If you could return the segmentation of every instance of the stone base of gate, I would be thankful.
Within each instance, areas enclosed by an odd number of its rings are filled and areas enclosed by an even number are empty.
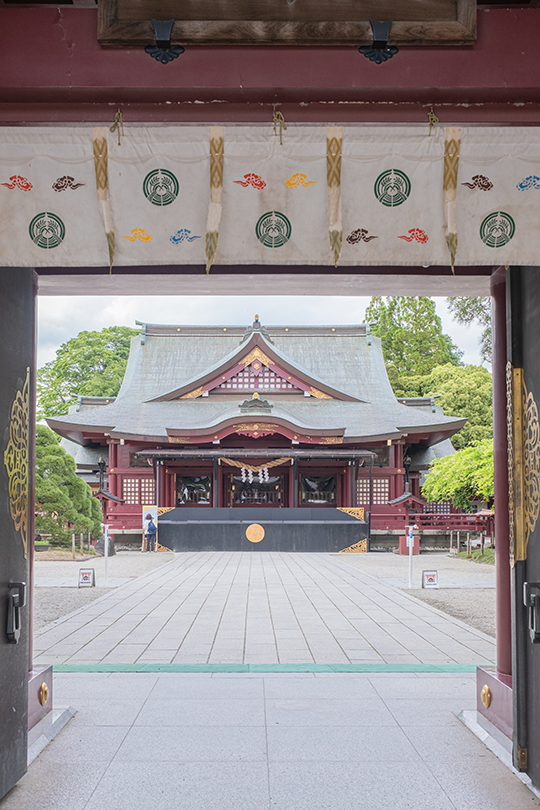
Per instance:
[[[513,732],[513,717],[512,682],[510,677],[498,674],[495,668],[485,667],[478,667],[476,679],[477,712],[510,740],[512,740]]]
[[[53,706],[53,667],[49,665],[34,665],[28,675],[28,744],[27,765],[31,763],[66,724],[77,711],[73,708],[59,708]]]
[[[28,680],[28,729],[29,731],[52,710],[53,704],[53,670],[52,666],[42,665],[36,665],[29,671]]]

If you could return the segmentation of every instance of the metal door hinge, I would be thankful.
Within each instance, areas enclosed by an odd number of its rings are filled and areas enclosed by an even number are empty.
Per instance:
[[[528,757],[528,749],[522,747],[518,745],[517,748],[516,763],[516,767],[521,771],[526,771],[527,767]]]

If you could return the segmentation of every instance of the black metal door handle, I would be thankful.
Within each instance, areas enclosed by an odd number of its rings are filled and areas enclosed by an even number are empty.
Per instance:
[[[535,644],[540,643],[540,583],[532,583],[525,582],[523,592],[523,601],[528,610],[528,620],[529,634],[531,642]]]
[[[15,644],[19,642],[21,633],[21,608],[25,606],[26,600],[26,582],[10,583],[8,597],[7,630],[8,643]]]

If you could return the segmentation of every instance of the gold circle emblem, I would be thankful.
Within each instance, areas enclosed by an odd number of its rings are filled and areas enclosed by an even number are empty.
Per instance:
[[[257,543],[261,542],[264,538],[265,534],[265,529],[260,525],[255,523],[249,525],[246,530],[246,536],[248,540],[253,543]]]
[[[38,690],[38,698],[40,705],[44,706],[47,702],[49,697],[49,688],[46,682],[42,682]]]
[[[481,699],[483,704],[487,709],[490,706],[492,698],[492,694],[490,689],[488,685],[484,685],[481,691]]]

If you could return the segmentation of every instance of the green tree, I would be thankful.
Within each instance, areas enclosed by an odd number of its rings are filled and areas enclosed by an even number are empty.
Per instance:
[[[450,416],[466,417],[468,421],[465,425],[452,439],[453,446],[458,450],[492,438],[493,434],[492,413],[492,381],[490,372],[482,366],[468,365],[464,367],[457,367],[447,364],[435,368],[431,373],[429,383],[429,396],[436,393],[441,395],[437,402],[443,409],[444,414]]]
[[[467,510],[472,500],[479,500],[488,501],[493,498],[493,441],[485,440],[474,445],[460,450],[454,455],[435,460],[431,465],[421,492],[429,503],[441,500],[451,500],[456,507]]]
[[[398,380],[411,376],[424,376],[430,373],[435,366],[448,363],[460,365],[462,352],[453,344],[450,337],[442,332],[441,320],[436,313],[434,301],[428,297],[373,297],[366,310],[365,321],[374,324],[371,328],[372,333],[381,338],[383,353],[392,383],[396,385]]]
[[[454,297],[447,298],[447,307],[453,314],[453,318],[459,323],[467,326],[475,322],[479,324],[482,328],[480,339],[481,356],[484,361],[491,362],[492,354],[491,298],[487,297]]]
[[[394,388],[397,397],[420,397],[440,395],[436,402],[442,408],[445,415],[467,418],[467,424],[452,439],[455,448],[460,449],[474,444],[479,441],[492,438],[492,382],[490,373],[485,367],[470,365],[458,367],[451,364],[446,364],[435,368],[426,376],[399,377]]]
[[[118,392],[124,375],[129,353],[131,337],[138,334],[138,330],[127,327],[108,327],[99,332],[81,331],[76,337],[69,340],[58,349],[55,360],[44,365],[37,373],[38,417],[59,415],[67,413],[75,395],[115,397]]]
[[[35,528],[37,533],[49,533],[55,543],[65,544],[70,542],[71,531],[80,532],[92,532],[95,536],[99,536],[102,516],[99,502],[92,494],[91,488],[75,473],[76,466],[74,459],[59,445],[60,437],[47,427],[38,424],[36,439],[36,459]]]

